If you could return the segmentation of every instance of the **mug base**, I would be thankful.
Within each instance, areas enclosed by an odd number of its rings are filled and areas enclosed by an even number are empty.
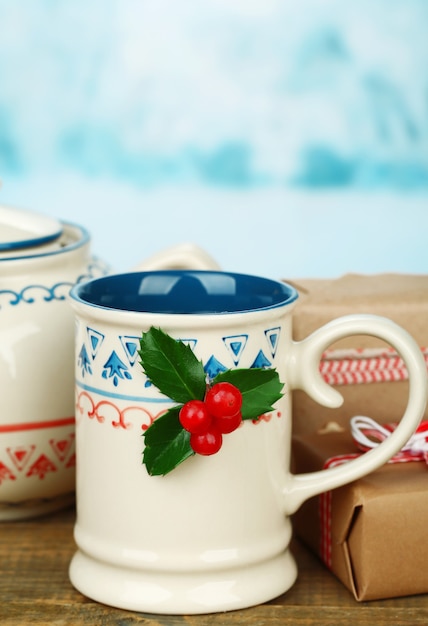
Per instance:
[[[230,611],[254,606],[273,599],[286,592],[295,582],[297,575],[297,566],[289,550],[262,563],[248,564],[238,568],[206,572],[152,572],[117,566],[94,559],[79,549],[73,557],[69,569],[70,580],[74,587],[84,595],[100,603],[127,610],[156,614],[203,614]]]
[[[0,522],[5,521],[11,521],[28,519],[42,516],[68,507],[73,505],[75,501],[75,493],[74,492],[47,499],[37,499],[20,502],[0,502]]]

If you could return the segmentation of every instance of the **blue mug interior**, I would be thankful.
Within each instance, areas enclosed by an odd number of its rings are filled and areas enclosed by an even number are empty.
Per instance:
[[[166,270],[150,272],[136,272],[124,274],[114,274],[76,285],[71,291],[71,295],[74,299],[96,307],[119,310],[168,314],[203,314],[236,313],[245,311],[274,308],[288,304],[297,298],[297,291],[285,283],[261,277],[229,272],[189,270]]]

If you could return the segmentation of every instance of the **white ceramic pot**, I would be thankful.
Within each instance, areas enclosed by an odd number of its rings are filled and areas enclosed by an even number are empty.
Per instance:
[[[80,226],[61,222],[25,211],[0,206],[0,379],[1,383],[0,406],[0,520],[12,520],[40,515],[73,503],[75,484],[74,319],[67,295],[74,284],[111,272],[109,266],[91,254],[89,233]],[[215,262],[196,246],[183,245],[165,251],[142,263],[141,267],[179,267],[212,268]]]

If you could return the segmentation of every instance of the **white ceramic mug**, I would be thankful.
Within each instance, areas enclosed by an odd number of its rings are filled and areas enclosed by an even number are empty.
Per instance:
[[[76,318],[76,388],[77,516],[75,538],[78,548],[69,568],[72,585],[92,599],[121,608],[152,613],[185,614],[224,611],[246,607],[272,599],[291,587],[298,573],[288,547],[292,531],[289,517],[305,499],[356,479],[385,463],[410,437],[422,417],[427,397],[427,374],[419,348],[406,331],[387,319],[369,315],[354,315],[336,319],[301,342],[292,342],[292,313],[298,292],[284,283],[258,277],[215,271],[161,271],[108,276],[75,287],[71,292]],[[400,353],[409,371],[409,397],[407,409],[396,431],[380,447],[341,467],[304,475],[291,475],[289,465],[291,419],[290,390],[303,387],[315,400],[332,407],[341,404],[341,396],[324,383],[319,373],[319,359],[326,346],[350,334],[371,334],[386,340]],[[137,357],[141,334],[153,326],[190,345],[210,377],[223,369],[262,367],[275,368],[286,391],[272,411],[255,422],[247,420],[234,432],[225,437],[220,452],[209,457],[194,455],[165,476],[150,476],[142,462],[145,429],[172,404],[149,383]]]

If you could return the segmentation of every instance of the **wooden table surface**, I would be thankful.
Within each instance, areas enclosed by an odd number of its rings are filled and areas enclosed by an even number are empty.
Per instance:
[[[105,606],[85,598],[71,586],[68,577],[68,565],[75,548],[72,535],[75,513],[73,508],[44,517],[27,521],[0,523],[0,626],[39,624],[69,625],[128,626],[143,624],[147,626],[168,625],[208,626],[230,624],[272,626],[287,624],[296,625],[393,626],[428,625],[428,595],[364,603],[357,603],[346,588],[341,585],[307,549],[294,540],[293,549],[299,568],[298,580],[292,589],[282,596],[268,603],[251,608],[228,613],[193,616],[164,616],[129,612]]]

